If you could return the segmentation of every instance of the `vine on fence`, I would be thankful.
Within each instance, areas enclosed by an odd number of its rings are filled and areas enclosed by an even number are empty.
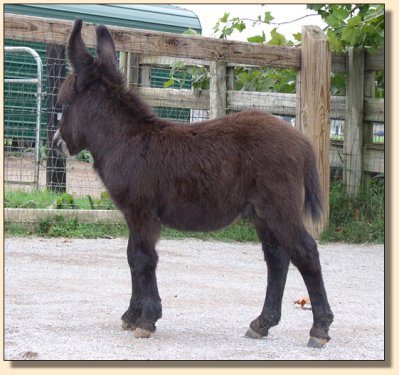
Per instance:
[[[302,36],[299,32],[292,35],[294,39],[288,39],[282,34],[278,32],[278,27],[284,24],[293,23],[300,19],[319,15],[327,24],[325,29],[331,50],[335,52],[344,52],[350,47],[363,47],[371,53],[384,46],[385,17],[383,4],[308,4],[306,8],[315,12],[300,18],[279,23],[273,22],[274,18],[269,10],[253,19],[233,17],[227,12],[219,19],[214,27],[214,33],[218,38],[227,39],[236,31],[240,33],[247,28],[247,24],[254,25],[263,25],[266,29],[272,25],[269,39],[264,29],[261,34],[251,36],[247,38],[247,42],[275,45],[300,46]],[[253,71],[254,76],[260,81],[264,80],[264,83],[258,82],[259,86],[267,87],[269,82],[275,81],[276,92],[295,92],[295,79],[291,80],[293,76],[280,69],[270,69],[266,71]],[[345,95],[345,75],[341,73],[332,73],[331,90],[332,95]],[[384,97],[384,72],[379,71],[376,75],[376,88],[375,97],[380,98]]]

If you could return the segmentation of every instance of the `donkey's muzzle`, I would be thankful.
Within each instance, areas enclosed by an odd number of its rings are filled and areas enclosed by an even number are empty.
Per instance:
[[[60,153],[66,155],[64,156],[69,156],[70,154],[65,141],[63,140],[59,129],[58,129],[53,138],[52,143],[53,148],[54,148]]]

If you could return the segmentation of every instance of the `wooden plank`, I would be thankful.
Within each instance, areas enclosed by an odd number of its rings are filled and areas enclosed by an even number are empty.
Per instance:
[[[138,80],[139,80],[138,83],[140,87],[150,87],[151,85],[151,66],[149,65],[142,65],[139,67]]]
[[[300,68],[300,48],[281,46],[274,46],[210,38],[144,30],[121,27],[109,26],[117,50],[149,55],[163,55],[214,61],[219,61],[285,68]],[[37,41],[49,43],[66,44],[72,28],[73,22],[69,21],[10,14],[5,14],[4,21],[4,34],[6,38],[21,40]],[[85,23],[82,30],[83,38],[88,47],[96,47],[94,24]]]
[[[76,219],[80,223],[103,224],[121,224],[125,223],[123,216],[119,211],[113,210],[88,210],[66,209],[37,209],[15,208],[4,208],[4,222],[25,223],[36,223],[45,220],[55,220],[55,218],[60,216],[66,219]]]
[[[384,149],[384,145],[369,145],[364,145],[363,158],[363,171],[367,172],[376,173],[385,173],[384,164],[385,158]]]
[[[364,98],[364,118],[366,121],[379,122],[384,122],[385,115],[384,110],[384,99],[374,98]],[[340,96],[331,96],[331,118],[336,119],[345,119],[346,105],[346,97]]]
[[[321,186],[323,203],[323,211],[321,220],[314,224],[307,220],[307,227],[313,235],[317,236],[328,222],[329,214],[329,157],[330,135],[330,108],[331,104],[330,93],[331,59],[331,54],[329,50],[327,39],[321,28],[314,26],[302,26],[302,55],[301,53],[302,64],[300,75],[300,105],[299,115],[296,120],[296,127],[310,139],[314,147]]]
[[[137,87],[138,86],[139,78],[139,55],[134,53],[128,52],[128,75],[127,79],[129,83]]]
[[[154,66],[171,66],[177,62],[182,62],[188,66],[198,66],[196,65],[205,66],[209,66],[212,61],[208,61],[200,59],[196,59],[168,56],[143,55],[140,55],[140,64],[144,64]]]
[[[346,71],[346,55],[343,53],[332,53],[331,59],[332,57],[331,66],[331,71],[335,73],[345,73]]]
[[[257,109],[270,112],[279,115],[296,117],[297,99],[296,94],[288,94],[269,92],[261,92],[243,91],[227,90],[226,101],[226,109],[233,111],[241,111],[251,109]],[[160,88],[138,87],[138,91],[143,98],[152,106],[159,106],[162,102],[162,106],[174,108],[205,109],[209,109],[209,90],[168,89]],[[333,96],[331,99],[331,118],[345,120],[346,103],[345,97]],[[374,105],[374,109],[367,116],[375,121],[381,121],[383,115],[379,111],[383,110],[383,104],[378,101]]]
[[[158,106],[174,108],[203,109],[209,109],[209,90],[170,89],[145,87],[138,87],[138,91],[142,97],[146,100],[146,102],[152,106]]]
[[[364,103],[364,113],[365,119],[366,121],[375,122],[384,122],[385,120],[385,114],[384,99],[372,98],[365,98]]]
[[[364,78],[365,79],[364,86],[364,95],[365,99],[368,98],[374,98],[375,96],[376,82],[375,78],[376,72],[374,71],[366,71]],[[363,126],[363,145],[365,145],[373,142],[373,123],[366,120],[366,114],[364,114],[365,120]],[[363,173],[362,188],[367,191],[370,181],[370,177],[371,177],[370,173]],[[365,158],[365,149],[363,149],[363,168],[364,170]],[[364,109],[366,106],[364,104]]]
[[[385,159],[384,144],[365,144],[363,151],[363,171],[371,173],[384,173],[384,161]],[[331,142],[330,151],[330,155],[331,167],[343,167],[343,162],[340,161],[343,159],[343,142],[335,141]]]
[[[365,61],[365,70],[368,71],[384,71],[385,67],[385,52],[384,48],[380,48],[382,49],[378,49],[375,53],[366,52]]]
[[[343,120],[345,119],[346,107],[346,97],[342,96],[332,96],[331,99],[331,113],[330,118],[333,119],[338,119]]]
[[[226,81],[227,79],[226,86],[227,90],[231,90],[232,91],[234,90],[235,74],[235,68],[231,66],[230,67],[226,66]]]
[[[248,109],[259,109],[273,113],[283,115],[296,116],[296,94],[286,94],[270,92],[233,91],[228,89],[227,94],[227,105],[229,110],[240,111]]]
[[[385,65],[385,50],[386,49],[382,48],[373,53],[366,52],[365,59],[365,71],[384,71]],[[331,68],[332,72],[336,72],[345,73],[347,70],[347,58],[346,53],[332,53],[332,66]]]
[[[364,99],[364,50],[360,48],[350,48],[348,54],[348,69],[346,91],[346,98],[347,102],[346,111],[346,117],[344,131],[344,145],[343,149],[344,157],[344,171],[343,175],[346,192],[351,196],[356,196],[359,190],[363,171],[363,157],[362,153],[363,149],[363,121]]]
[[[375,79],[375,71],[368,71],[370,72],[365,72],[364,93],[365,100],[367,98],[374,98],[375,96],[375,88],[376,84]],[[373,129],[373,125],[371,121],[366,120],[367,116],[366,113],[365,114],[365,118],[363,134],[363,144],[372,143]],[[366,105],[365,104],[365,112],[367,112]]]
[[[127,85],[129,85],[128,72],[128,65],[127,67],[128,61],[128,53],[126,52],[120,52],[119,55],[119,70],[123,76],[126,81]]]

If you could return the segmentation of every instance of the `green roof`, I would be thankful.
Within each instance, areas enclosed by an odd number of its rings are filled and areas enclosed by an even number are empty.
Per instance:
[[[190,28],[201,34],[201,25],[199,19],[192,11],[176,6],[164,4],[8,4],[4,6],[6,13],[20,14],[41,17],[68,20],[72,20],[79,16],[83,21],[93,23],[144,29],[158,31],[181,33]]]

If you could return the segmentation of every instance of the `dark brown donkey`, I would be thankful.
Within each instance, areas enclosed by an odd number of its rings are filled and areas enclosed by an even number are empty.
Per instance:
[[[321,196],[313,149],[307,139],[288,124],[270,114],[258,111],[248,111],[197,124],[187,125],[161,119],[132,91],[128,89],[118,69],[116,52],[112,36],[105,26],[97,26],[97,56],[93,57],[88,51],[81,37],[82,21],[77,18],[69,39],[68,50],[73,72],[62,85],[58,101],[64,106],[61,125],[53,140],[56,147],[72,155],[88,148],[94,159],[94,166],[119,210],[123,213],[130,231],[127,252],[132,281],[132,294],[129,307],[122,317],[124,328],[133,330],[136,337],[149,337],[155,330],[155,323],[161,316],[161,301],[158,291],[155,272],[158,258],[155,248],[163,224],[181,230],[212,231],[228,225],[241,215],[252,217],[261,242],[268,270],[267,292],[263,309],[259,317],[252,321],[246,336],[257,338],[267,336],[270,328],[278,324],[281,314],[281,304],[290,260],[298,268],[306,284],[311,301],[314,321],[308,345],[320,347],[329,340],[328,329],[334,318],[326,296],[316,243],[303,226],[303,212],[308,209],[315,220],[321,213]]]

